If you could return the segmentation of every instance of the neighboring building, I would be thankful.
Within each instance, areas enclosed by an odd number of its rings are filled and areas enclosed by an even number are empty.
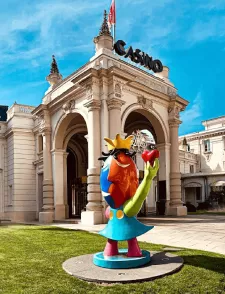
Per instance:
[[[184,137],[183,136],[179,138],[180,144],[180,169],[182,176],[182,193],[184,202],[190,202],[196,206],[197,206],[199,202],[204,202],[209,196],[211,191],[221,191],[225,185],[225,116],[205,121],[202,123],[206,130],[196,133],[189,134]]]
[[[7,116],[8,106],[4,106],[0,105],[0,123],[2,121],[6,121],[7,120]]]
[[[155,200],[159,199],[166,202],[166,215],[185,215],[188,211],[183,205],[181,197],[181,184],[178,153],[179,155],[178,129],[181,122],[179,118],[180,111],[184,111],[188,102],[179,96],[175,87],[169,80],[168,73],[169,69],[164,66],[163,71],[155,76],[143,70],[120,59],[113,51],[113,39],[108,28],[106,15],[100,33],[94,40],[96,52],[89,62],[63,80],[54,57],[52,62],[51,71],[47,79],[51,85],[42,100],[42,104],[35,108],[30,106],[14,104],[9,108],[7,122],[0,122],[0,218],[10,218],[12,221],[37,219],[41,222],[45,223],[73,217],[80,217],[83,224],[98,224],[105,221],[104,216],[105,202],[100,190],[99,177],[102,163],[98,160],[102,151],[107,152],[104,137],[114,138],[117,133],[126,136],[141,130],[152,133],[154,140],[149,137],[148,144],[155,143],[160,152],[160,166],[158,177],[153,184],[145,208],[147,212],[155,210]],[[136,160],[140,173],[140,180],[144,170],[144,164],[141,158],[141,146],[134,147],[139,149]]]

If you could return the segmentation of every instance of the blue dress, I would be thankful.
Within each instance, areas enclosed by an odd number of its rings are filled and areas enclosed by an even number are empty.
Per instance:
[[[132,239],[145,233],[154,228],[154,226],[147,226],[140,222],[134,217],[127,217],[125,213],[123,211],[123,206],[119,207],[121,208],[115,209],[110,208],[110,218],[107,225],[106,226],[103,230],[99,232],[99,234],[109,239],[115,240],[118,241],[126,241]]]
[[[112,157],[110,156],[105,163],[101,171],[100,180],[100,184],[102,192],[106,201],[110,207],[110,218],[107,225],[103,230],[99,232],[99,234],[109,239],[120,241],[129,240],[141,235],[155,227],[153,226],[147,226],[137,220],[136,217],[127,217],[123,210],[123,205],[116,209],[115,207],[113,199],[109,193],[108,193],[110,185],[113,183],[108,180],[109,169]]]

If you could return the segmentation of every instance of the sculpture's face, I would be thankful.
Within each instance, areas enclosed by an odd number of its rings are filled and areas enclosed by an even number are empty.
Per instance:
[[[123,152],[120,152],[115,158],[111,155],[107,158],[101,171],[100,182],[102,193],[105,198],[106,202],[113,208],[117,208],[124,204],[127,200],[133,197],[138,187],[137,169],[135,164],[131,157]]]

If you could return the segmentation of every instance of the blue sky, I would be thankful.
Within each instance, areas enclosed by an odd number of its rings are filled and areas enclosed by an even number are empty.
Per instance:
[[[139,47],[142,50],[159,59],[170,68],[170,79],[178,89],[179,94],[190,102],[188,108],[181,116],[183,123],[180,128],[180,135],[202,130],[201,121],[218,116],[225,115],[225,81],[225,0],[159,0],[155,1],[143,0],[117,0],[117,39],[122,39],[135,48]],[[112,0],[97,0],[93,1],[81,0],[41,0],[37,1],[23,0],[9,0],[1,2],[0,19],[0,105],[10,105],[14,102],[36,106],[40,104],[43,96],[48,87],[45,77],[49,74],[51,55],[55,54],[61,74],[65,77],[87,62],[94,54],[93,37],[97,35],[102,21],[103,10],[108,9]]]

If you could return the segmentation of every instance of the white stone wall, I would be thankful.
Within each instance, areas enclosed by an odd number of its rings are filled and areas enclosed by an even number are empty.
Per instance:
[[[182,186],[182,191],[184,201],[185,199],[185,187],[194,187],[196,183],[202,186],[202,201],[204,202],[209,195],[211,190],[211,185],[217,181],[224,181],[225,177],[225,142],[224,138],[225,134],[225,117],[222,117],[211,120],[205,121],[203,123],[205,130],[198,133],[189,134],[185,136],[190,147],[191,153],[196,153],[198,160],[197,169],[194,175],[185,175],[186,170],[181,163],[181,169],[183,173]],[[205,139],[209,141],[210,150],[206,152],[204,146]],[[184,137],[180,137],[180,148],[182,148],[182,142]],[[193,204],[198,203],[193,194]],[[186,164],[191,165],[191,158]]]
[[[8,193],[5,205],[5,215],[13,220],[34,220],[36,216],[36,185],[35,168],[34,164],[36,151],[34,134],[33,132],[34,122],[31,112],[33,108],[16,104],[11,107],[9,111],[9,119],[7,125],[6,139],[7,141],[7,165],[8,169],[7,182],[7,189]]]
[[[211,136],[213,137],[207,137],[205,140],[209,140],[210,142],[210,152],[205,152],[204,148],[204,139],[200,140],[194,140],[189,142],[190,148],[194,153],[199,155],[199,165],[200,171],[205,173],[216,172],[220,172],[225,171],[224,168],[225,157],[224,152],[224,140],[222,136],[216,136],[218,137]]]
[[[190,152],[185,151],[181,150],[180,149],[179,154],[180,168],[180,172],[183,174],[191,173],[191,166],[193,166],[193,173],[199,172],[198,171],[198,166],[199,168],[198,159],[197,155]]]
[[[5,201],[7,196],[7,173],[6,154],[6,141],[4,135],[4,134],[6,130],[6,123],[4,122],[0,122],[0,219],[3,218],[4,218],[5,205]]]

